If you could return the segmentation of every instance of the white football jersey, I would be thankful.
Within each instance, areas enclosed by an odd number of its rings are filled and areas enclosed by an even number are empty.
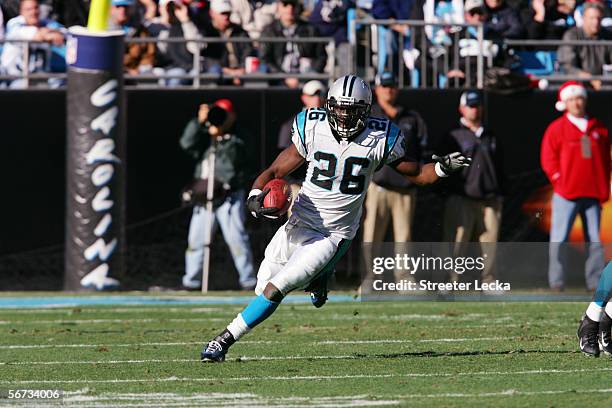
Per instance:
[[[399,128],[387,119],[370,117],[364,130],[350,141],[338,141],[334,136],[328,123],[325,110],[321,108],[301,111],[295,118],[292,129],[292,140],[298,151],[308,162],[307,174],[291,213],[303,223],[316,230],[346,239],[352,239],[359,226],[364,198],[373,174],[384,165],[402,160],[405,155],[405,144],[404,137]]]

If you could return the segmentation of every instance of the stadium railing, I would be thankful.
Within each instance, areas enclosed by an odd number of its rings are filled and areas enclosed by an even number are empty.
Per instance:
[[[559,85],[563,82],[570,80],[585,81],[602,81],[602,88],[610,89],[612,86],[612,66],[610,66],[607,73],[604,66],[603,75],[594,75],[587,77],[576,75],[571,75],[564,73],[557,60],[558,47],[563,46],[581,46],[585,47],[594,46],[605,46],[612,47],[612,41],[608,40],[513,40],[505,39],[503,43],[507,47],[512,49],[518,58],[517,65],[517,69],[537,80],[547,80],[553,87]]]
[[[202,37],[193,39],[187,38],[167,38],[161,39],[150,37],[152,38],[125,38],[126,45],[137,43],[194,43],[201,44],[224,43],[284,43],[288,42],[301,43],[321,43],[327,45],[328,55],[327,72],[284,73],[256,72],[228,76],[221,73],[202,72],[205,58],[203,48],[197,47],[197,51],[193,55],[193,68],[191,72],[183,74],[163,73],[164,74],[146,73],[133,75],[125,74],[124,78],[134,84],[142,83],[148,86],[156,86],[157,80],[172,79],[182,79],[189,80],[192,84],[183,86],[197,88],[207,85],[212,85],[222,79],[239,78],[243,82],[281,80],[287,78],[297,78],[301,80],[318,79],[329,83],[333,82],[337,65],[335,56],[336,44],[333,37],[292,38],[264,37],[256,39],[244,38],[236,38]],[[44,66],[39,67],[40,71],[32,72],[28,69],[23,69],[17,74],[8,74],[4,69],[0,67],[0,81],[24,80],[19,89],[30,88],[31,82],[35,80],[44,85],[44,81],[55,80],[61,81],[67,78],[66,72],[53,72],[52,61],[57,61],[65,51],[46,42],[23,40],[0,40],[1,45],[12,43],[21,44],[21,67],[30,67],[32,51],[31,46],[36,45],[37,51],[45,53]],[[58,88],[64,85],[56,82]]]
[[[429,23],[418,20],[396,20],[364,18],[349,21],[349,40],[351,44],[351,58],[354,72],[358,69],[356,62],[361,59],[362,51],[365,69],[360,72],[367,80],[373,80],[377,72],[385,69],[396,73],[400,87],[425,88],[456,88],[465,85],[483,88],[485,66],[492,66],[494,56],[497,52],[498,45],[485,39],[482,25],[467,24]],[[457,78],[449,78],[448,73],[452,70],[464,70],[464,82]],[[398,26],[406,26],[406,31],[402,33],[392,29]]]
[[[470,87],[483,88],[486,71],[501,59],[514,70],[530,75],[535,80],[546,79],[553,88],[566,80],[600,80],[604,87],[612,85],[612,68],[608,75],[595,75],[588,77],[567,74],[562,71],[557,62],[557,48],[562,45],[595,46],[612,46],[612,41],[594,40],[512,40],[506,39],[495,41],[484,39],[483,25],[451,23],[430,23],[414,20],[388,20],[365,18],[350,20],[349,25],[349,35],[352,69],[371,81],[381,69],[396,73],[400,88],[457,88]],[[393,30],[391,26],[406,26],[405,34]],[[464,77],[449,76],[450,72],[459,70],[463,72]],[[364,61],[363,66],[357,66],[357,61]]]

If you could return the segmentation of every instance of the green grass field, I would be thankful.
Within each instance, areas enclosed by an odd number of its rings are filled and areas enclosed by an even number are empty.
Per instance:
[[[575,331],[585,303],[458,303],[426,302],[364,303],[356,302],[333,302],[318,310],[307,304],[284,304],[272,317],[234,346],[224,364],[201,364],[198,359],[202,344],[216,334],[243,308],[239,305],[103,306],[42,309],[0,309],[0,389],[64,389],[64,406],[85,407],[195,407],[287,406],[330,407],[367,406],[522,406],[573,407],[586,404],[601,407],[612,407],[612,358],[589,359],[577,351]],[[24,406],[45,406],[40,402],[30,402]],[[8,400],[0,400],[0,406],[8,406]]]

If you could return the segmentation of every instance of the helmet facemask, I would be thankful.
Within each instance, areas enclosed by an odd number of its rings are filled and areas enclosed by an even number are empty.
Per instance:
[[[347,139],[351,139],[359,134],[363,130],[366,125],[367,119],[370,113],[371,105],[362,100],[357,101],[353,98],[349,97],[343,97],[337,98],[332,97],[327,100],[325,107],[327,111],[329,124],[333,130],[337,133],[340,138]]]

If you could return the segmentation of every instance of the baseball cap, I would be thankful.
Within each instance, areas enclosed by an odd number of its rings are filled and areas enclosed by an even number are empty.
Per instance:
[[[460,98],[460,105],[463,106],[467,106],[471,107],[480,106],[482,105],[482,101],[481,97],[479,93],[475,91],[467,91],[463,93],[462,94]]]
[[[484,1],[482,0],[467,0],[465,1],[464,10],[467,12],[474,9],[480,8],[484,8]]]
[[[379,86],[388,87],[397,87],[398,84],[393,73],[386,71],[376,76],[375,81],[375,85]]]
[[[302,93],[306,95],[312,96],[317,95],[317,94],[322,95],[325,93],[326,89],[325,85],[321,82],[317,80],[312,80],[305,83],[302,89]]]
[[[232,12],[232,6],[229,0],[212,0],[210,4],[210,9],[215,12],[220,14]]]
[[[129,7],[133,5],[134,5],[134,0],[112,0],[112,6],[119,7],[126,6],[124,7]]]
[[[213,106],[217,106],[217,107],[221,108],[227,112],[230,113],[234,112],[233,104],[230,100],[226,98],[222,98],[214,102]]]

